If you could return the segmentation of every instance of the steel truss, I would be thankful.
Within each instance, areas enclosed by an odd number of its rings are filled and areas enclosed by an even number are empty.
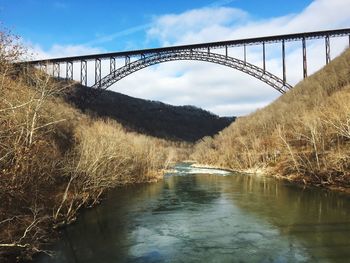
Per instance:
[[[195,51],[202,51],[210,49],[211,52],[214,49],[226,49],[230,47],[236,47],[253,46],[276,43],[281,43],[284,39],[285,43],[290,42],[317,39],[323,39],[327,37],[331,38],[340,37],[349,37],[349,45],[350,43],[350,28],[312,32],[308,32],[293,34],[271,36],[254,38],[224,41],[204,43],[187,45],[167,47],[148,49],[107,53],[79,56],[65,57],[43,60],[28,61],[25,63],[35,65],[41,63],[68,62],[66,61],[77,62],[84,60],[90,61],[97,59],[104,60],[102,59],[119,58],[124,58],[128,57],[133,58],[141,56],[148,56],[162,52],[183,51],[191,49]]]
[[[117,69],[95,83],[92,88],[104,90],[125,77],[137,71],[152,65],[171,61],[184,60],[193,60],[209,62],[223,65],[240,71],[250,75],[266,83],[281,93],[284,93],[293,87],[286,82],[286,81],[267,71],[245,61],[224,55],[199,51],[189,50],[182,50],[178,51],[162,52],[148,56],[144,56],[140,59],[133,62],[129,62],[124,66]]]
[[[87,61],[83,60],[81,62],[81,66],[80,81],[82,85],[87,86]]]
[[[106,89],[114,83],[128,75],[143,68],[156,64],[169,61],[182,60],[196,60],[210,62],[227,66],[243,72],[252,76],[266,83],[282,93],[293,87],[287,83],[286,54],[286,46],[287,42],[301,41],[303,78],[307,78],[308,74],[307,47],[307,41],[314,39],[324,39],[325,43],[325,51],[326,65],[331,61],[331,39],[337,37],[348,37],[350,47],[350,28],[342,29],[301,33],[273,36],[234,40],[214,42],[187,45],[137,50],[127,51],[59,58],[22,62],[18,64],[32,65],[37,66],[43,70],[47,71],[46,65],[53,66],[52,73],[54,77],[60,77],[60,63],[66,63],[66,79],[73,80],[73,63],[80,63],[80,80],[83,85],[87,85],[87,68],[88,62],[94,62],[95,83],[92,87],[98,90]],[[281,43],[282,52],[282,74],[281,79],[267,71],[266,58],[266,45],[273,43]],[[262,45],[262,68],[254,65],[247,62],[247,47]],[[240,60],[229,56],[229,49],[235,47],[243,47],[243,55],[244,59]],[[109,60],[110,71],[108,75],[102,78],[101,64],[103,60]],[[117,69],[116,59],[125,59],[125,65]],[[224,55],[214,53],[216,49],[224,50]]]
[[[53,69],[52,76],[58,78],[60,77],[60,63],[53,63]]]
[[[73,80],[73,62],[69,61],[67,61],[66,64],[66,80]]]

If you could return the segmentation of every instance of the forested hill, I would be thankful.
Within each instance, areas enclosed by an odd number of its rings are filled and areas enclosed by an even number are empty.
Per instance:
[[[86,111],[91,113],[100,117],[108,117],[116,120],[132,130],[149,135],[162,138],[192,142],[196,141],[206,136],[212,136],[231,124],[235,119],[235,117],[220,117],[202,109],[192,106],[174,106],[159,102],[135,98],[115,92],[106,90],[99,94],[96,99],[89,103],[84,105]],[[86,87],[75,85],[66,94],[66,100],[78,106],[80,105],[81,101],[91,90]]]
[[[196,145],[191,158],[200,163],[228,168],[234,170],[253,170],[262,171],[305,184],[310,184],[350,191],[350,48],[326,66],[298,84],[291,90],[266,107],[238,120],[212,139],[207,138]]]

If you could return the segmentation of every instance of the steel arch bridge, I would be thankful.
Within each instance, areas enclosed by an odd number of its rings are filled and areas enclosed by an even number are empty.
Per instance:
[[[31,65],[39,67],[54,77],[61,78],[61,65],[65,64],[65,79],[70,80],[74,80],[73,67],[74,63],[80,63],[80,83],[87,87],[88,73],[88,62],[94,62],[94,83],[91,87],[97,90],[103,90],[108,88],[116,82],[137,71],[152,65],[171,61],[186,60],[204,61],[226,66],[245,73],[267,84],[281,93],[284,93],[293,87],[287,81],[286,56],[286,42],[301,42],[301,52],[303,64],[303,77],[307,78],[307,40],[320,39],[324,39],[325,47],[325,61],[327,65],[331,60],[330,50],[331,51],[330,39],[337,37],[348,37],[350,46],[350,28],[342,29],[282,35],[215,42],[178,46],[138,50],[69,57],[22,62],[26,66]],[[282,62],[281,77],[275,75],[268,71],[266,67],[266,46],[273,43],[281,43],[281,58]],[[262,60],[262,66],[255,65],[247,61],[247,46],[261,46]],[[229,56],[229,49],[234,47],[243,47],[243,60]],[[102,60],[109,60],[109,73],[103,77],[101,68]],[[125,59],[125,64],[117,69],[116,59]],[[224,55],[214,51],[218,49],[224,50]]]
[[[283,93],[293,87],[273,74],[254,65],[244,61],[231,57],[215,53],[196,51],[169,51],[144,57],[117,69],[113,71],[92,86],[94,88],[106,89],[118,81],[131,74],[137,71],[150,66],[153,65],[170,61],[185,60],[193,60],[210,62],[226,66],[248,74],[266,83],[280,92]]]

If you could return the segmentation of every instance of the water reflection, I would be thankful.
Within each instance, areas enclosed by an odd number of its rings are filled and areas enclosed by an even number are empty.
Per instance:
[[[37,262],[220,262],[346,262],[350,257],[350,201],[348,197],[316,189],[304,189],[271,179],[244,175],[223,176],[198,174],[183,176],[168,176],[160,183],[118,189],[109,195],[101,206],[84,212],[79,218],[78,222],[64,231],[62,239],[56,247],[57,251],[57,259],[40,258]]]
[[[308,251],[314,261],[335,262],[347,262],[350,258],[350,200],[348,196],[337,193],[315,189],[305,189],[285,183],[266,178],[257,179],[253,177],[238,177],[234,179],[241,181],[242,191],[242,196],[234,199],[236,204],[246,211],[255,215],[263,218],[278,228],[281,236],[297,239]]]

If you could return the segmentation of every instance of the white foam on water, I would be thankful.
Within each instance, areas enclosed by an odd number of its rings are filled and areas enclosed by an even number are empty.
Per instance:
[[[194,166],[178,164],[174,166],[172,172],[168,174],[177,175],[182,175],[201,174],[206,174],[219,175],[223,176],[232,175],[232,172],[225,170],[217,169],[213,168],[201,167],[194,167]]]
[[[211,168],[192,167],[191,167],[188,172],[188,173],[193,174],[212,174],[223,175],[227,175],[232,174],[231,172],[223,170]]]

